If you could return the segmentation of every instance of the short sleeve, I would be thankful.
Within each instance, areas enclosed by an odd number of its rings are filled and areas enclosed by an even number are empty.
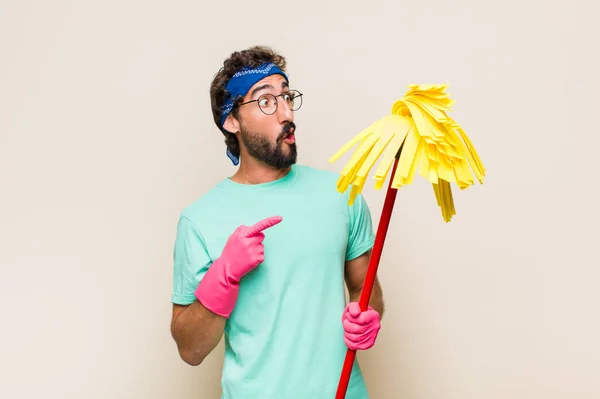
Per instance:
[[[346,254],[346,261],[354,259],[371,249],[374,245],[375,235],[373,230],[371,214],[367,203],[362,195],[358,194],[355,198],[353,205],[348,205],[350,231],[349,232],[348,244]]]
[[[208,269],[211,261],[201,234],[197,227],[185,216],[181,216],[178,222],[173,254],[174,265],[173,266],[173,282],[172,303],[176,304],[185,305],[193,303],[196,298],[194,293],[200,281]]]

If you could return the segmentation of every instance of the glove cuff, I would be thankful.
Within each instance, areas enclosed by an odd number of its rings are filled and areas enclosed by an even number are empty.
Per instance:
[[[239,284],[228,278],[224,261],[217,259],[212,263],[197,287],[194,293],[201,304],[212,312],[228,319],[235,306],[239,291]]]

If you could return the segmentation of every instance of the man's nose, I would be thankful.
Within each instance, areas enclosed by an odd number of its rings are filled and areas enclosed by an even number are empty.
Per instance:
[[[288,121],[292,121],[294,113],[290,106],[287,102],[280,98],[278,98],[278,107],[277,112],[279,117],[279,121],[281,122]]]

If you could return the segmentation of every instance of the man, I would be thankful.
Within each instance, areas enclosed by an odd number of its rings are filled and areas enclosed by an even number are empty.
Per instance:
[[[301,105],[302,93],[290,88],[284,57],[265,47],[257,46],[231,54],[213,80],[210,91],[214,120],[225,136],[226,152],[234,165],[239,165],[237,171],[186,208],[180,215],[174,249],[173,312],[171,331],[181,357],[189,365],[199,365],[225,336],[225,354],[222,381],[222,399],[331,399],[335,395],[347,348],[364,350],[372,347],[378,334],[383,307],[381,288],[376,280],[368,311],[361,312],[358,304],[374,238],[370,213],[362,195],[349,207],[347,194],[340,194],[336,189],[337,177],[334,173],[296,164],[297,155],[294,113]],[[364,399],[369,398],[360,367],[356,361],[348,386],[346,399]],[[344,281],[350,294],[350,303],[346,306]]]

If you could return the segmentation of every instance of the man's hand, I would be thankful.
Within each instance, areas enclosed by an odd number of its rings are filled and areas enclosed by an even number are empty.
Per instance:
[[[361,312],[358,302],[350,302],[344,310],[342,317],[342,322],[344,330],[344,340],[348,348],[354,350],[365,350],[371,348],[375,343],[379,331],[381,327],[380,322],[380,314],[370,306],[365,312]]]
[[[222,253],[220,258],[225,259],[226,278],[231,282],[235,284],[239,284],[243,276],[248,273],[264,261],[264,247],[263,242],[265,235],[263,231],[277,224],[283,220],[280,216],[275,216],[262,220],[251,226],[240,225],[228,239]]]
[[[277,215],[263,220],[251,226],[240,225],[229,237],[219,258],[214,261],[205,274],[195,291],[195,295],[201,304],[214,313],[223,317],[228,318],[233,311],[238,295],[240,281],[244,276],[264,261],[264,247],[263,242],[265,235],[263,231],[281,222],[282,218]]]

